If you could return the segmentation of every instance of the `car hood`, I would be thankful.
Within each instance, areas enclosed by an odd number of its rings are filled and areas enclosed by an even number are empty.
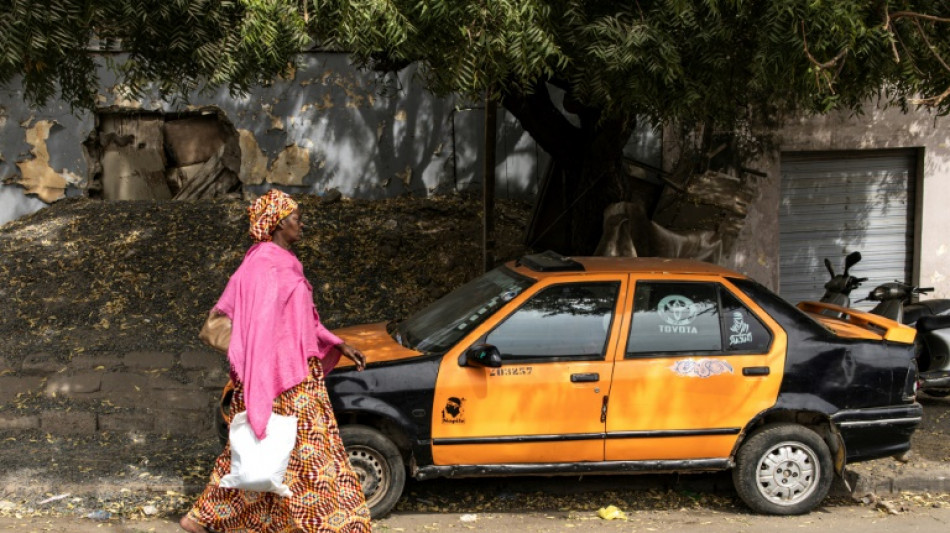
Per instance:
[[[334,330],[333,332],[347,343],[361,350],[366,356],[367,364],[396,361],[421,355],[423,353],[399,345],[387,332],[385,322],[379,322],[348,327]],[[349,359],[341,358],[339,367],[354,366]]]

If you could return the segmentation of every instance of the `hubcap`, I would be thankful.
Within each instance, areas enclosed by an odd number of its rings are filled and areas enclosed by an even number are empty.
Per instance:
[[[373,507],[388,491],[390,480],[388,469],[384,460],[375,450],[361,446],[354,446],[347,449],[349,462],[360,481],[368,507]]]
[[[820,475],[820,465],[816,453],[810,448],[798,442],[782,442],[769,449],[760,459],[757,471],[758,489],[763,496],[772,503],[785,506],[794,505],[810,496],[816,489]]]

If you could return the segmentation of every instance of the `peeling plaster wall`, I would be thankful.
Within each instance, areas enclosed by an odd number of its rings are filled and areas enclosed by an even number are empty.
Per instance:
[[[375,73],[360,72],[350,65],[347,54],[316,53],[304,55],[293,79],[280,80],[242,97],[231,97],[224,88],[211,95],[192,95],[187,104],[173,104],[150,98],[131,101],[105,70],[98,103],[103,110],[177,113],[211,106],[220,109],[239,133],[242,156],[240,176],[249,189],[257,193],[275,183],[290,192],[321,194],[334,187],[347,196],[372,199],[404,194],[426,195],[480,187],[483,134],[483,110],[452,97],[438,98],[421,89],[412,67],[380,84]],[[32,183],[63,185],[65,195],[85,195],[89,170],[81,145],[96,126],[93,112],[70,113],[68,108],[56,100],[44,108],[32,109],[25,104],[18,84],[0,88],[0,158],[0,176],[10,182],[21,181],[48,202],[57,199],[57,191],[34,188]],[[499,111],[497,190],[499,197],[533,197],[547,158],[511,115]],[[46,122],[50,133],[42,143],[31,145],[28,140],[40,140]]]
[[[917,206],[922,224],[914,244],[918,257],[919,275],[913,282],[925,286],[935,286],[934,298],[950,298],[950,211],[944,207],[950,198],[950,134],[945,119],[937,118],[925,110],[913,111],[905,115],[898,108],[880,109],[869,103],[864,115],[856,116],[846,113],[836,113],[825,116],[800,117],[789,121],[777,132],[774,152],[751,166],[768,173],[768,177],[760,179],[759,191],[743,230],[727,265],[745,273],[773,288],[779,285],[779,208],[781,200],[781,152],[872,150],[903,148],[921,148],[923,152],[922,187],[918,194],[921,199]]]
[[[85,185],[86,164],[82,149],[80,132],[90,131],[93,126],[92,114],[80,113],[72,114],[67,105],[52,100],[46,107],[31,108],[24,104],[23,93],[18,83],[0,87],[0,184],[0,225],[41,208],[47,203],[69,195],[79,195]]]

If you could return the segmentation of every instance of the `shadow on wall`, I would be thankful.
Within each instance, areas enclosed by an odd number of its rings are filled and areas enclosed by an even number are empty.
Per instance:
[[[246,185],[276,184],[293,192],[321,194],[335,188],[347,196],[374,199],[409,194],[418,196],[460,190],[474,185],[480,175],[484,126],[480,104],[470,106],[454,97],[437,97],[426,91],[417,80],[414,66],[393,75],[359,71],[351,65],[346,54],[317,53],[305,56],[294,78],[258,89],[248,97],[236,99],[222,92],[208,103],[222,109],[241,134],[253,138],[266,163],[254,176],[241,176]],[[509,132],[508,117],[499,122],[498,171],[500,195],[520,196],[533,194],[538,153],[527,134]],[[276,162],[291,148],[308,167],[305,172],[281,173]],[[472,116],[461,123],[459,117]]]

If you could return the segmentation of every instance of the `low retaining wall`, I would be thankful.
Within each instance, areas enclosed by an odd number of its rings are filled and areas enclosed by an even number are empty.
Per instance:
[[[225,356],[209,351],[189,351],[176,354],[143,351],[124,354],[76,354],[66,363],[49,354],[39,353],[26,357],[18,369],[0,360],[0,431],[39,430],[57,435],[114,432],[150,433],[214,437],[214,408],[222,388],[228,380],[228,366]]]

